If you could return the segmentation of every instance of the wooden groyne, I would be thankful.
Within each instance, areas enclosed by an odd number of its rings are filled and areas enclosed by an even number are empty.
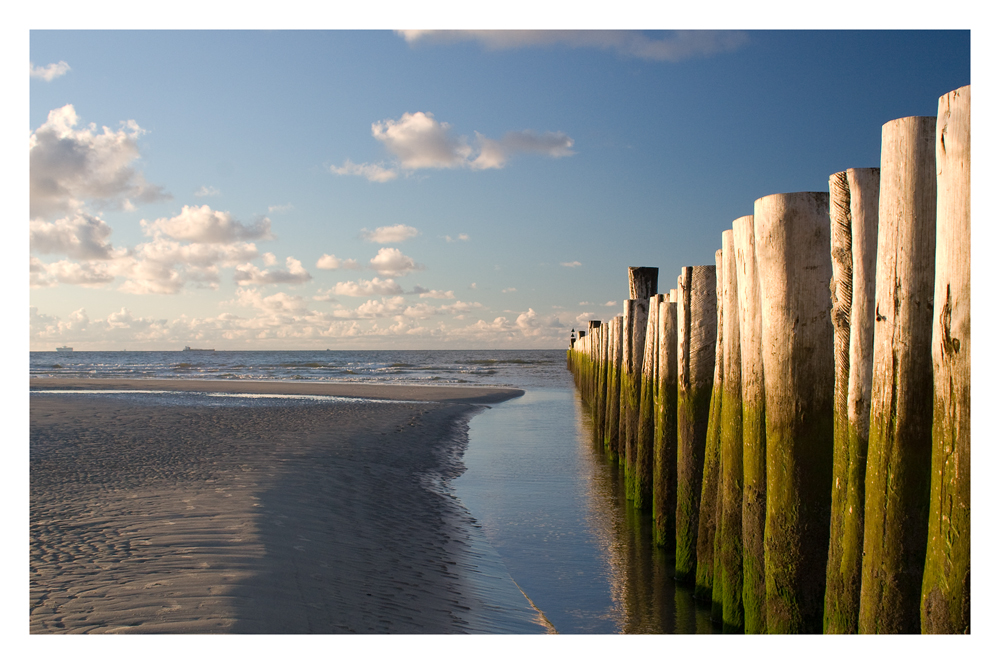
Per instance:
[[[629,268],[629,294],[621,315],[607,322],[593,321],[571,343],[567,363],[593,416],[595,438],[620,467],[635,519],[652,519],[654,541],[674,559],[674,576],[701,600],[712,603],[712,617],[729,633],[968,633],[970,629],[971,339],[970,86],[940,97],[937,118],[903,118],[884,124],[880,168],[851,168],[829,177],[829,191],[770,195],[754,201],[753,215],[736,219],[723,234],[715,265],[684,266],[672,291],[656,294],[657,268]]]

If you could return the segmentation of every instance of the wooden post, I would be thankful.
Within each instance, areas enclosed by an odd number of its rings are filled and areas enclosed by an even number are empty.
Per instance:
[[[677,319],[678,323],[677,490],[675,576],[681,582],[693,583],[696,569],[699,508],[714,367],[717,318],[716,314],[715,265],[684,267],[678,279]]]
[[[709,420],[705,443],[697,545],[697,562],[694,597],[706,600],[712,600],[713,590],[715,536],[718,513],[719,466],[722,383],[723,377],[722,337],[724,316],[722,294],[723,271],[722,266],[722,249],[716,251],[716,316],[717,320],[713,381],[709,411]],[[713,606],[713,619],[721,621],[721,610]]]
[[[658,384],[657,377],[657,367],[659,356],[658,325],[659,305],[663,300],[663,295],[657,293],[648,299],[648,310],[640,388],[640,405],[636,443],[636,456],[632,500],[637,509],[652,510],[653,476],[653,447],[656,422],[655,403]]]
[[[625,482],[626,496],[630,499],[634,497],[635,470],[638,441],[639,413],[641,391],[642,369],[649,298],[656,294],[658,269],[653,267],[628,267],[630,299],[625,303],[625,341],[629,342],[629,347],[624,354],[622,380],[622,440],[625,463]]]
[[[722,611],[723,631],[738,633],[743,631],[742,587],[743,558],[742,553],[743,455],[741,366],[739,302],[733,230],[727,230],[722,234],[723,246],[722,251],[723,363],[720,447],[720,518],[717,524],[715,558],[717,563],[713,581],[713,599],[718,596]]]
[[[970,633],[970,554],[971,368],[971,277],[970,134],[971,88],[966,86],[940,97],[936,128],[937,204],[936,269],[932,351],[934,378],[933,440],[929,532],[921,602],[922,629],[926,633]]]
[[[611,332],[609,342],[608,384],[605,437],[605,449],[610,459],[617,460],[619,445],[620,394],[621,374],[623,347],[622,343],[623,333],[623,319],[620,315],[611,320]]]
[[[653,512],[653,533],[654,543],[663,548],[671,557],[675,554],[676,542],[675,536],[676,500],[677,424],[677,290],[671,288],[669,298],[659,303],[658,322],[659,350],[657,368],[658,389],[656,395],[656,428],[654,442]]]
[[[932,340],[936,210],[935,117],[906,117],[884,124],[882,138],[871,422],[865,486],[864,550],[859,619],[859,633],[919,633],[921,586],[926,553],[930,484],[933,399]]]
[[[743,452],[743,503],[742,518],[743,540],[743,591],[744,631],[749,634],[766,633],[764,562],[764,538],[766,514],[766,440],[762,337],[759,283],[754,236],[753,215],[736,219],[733,224],[737,269],[738,296],[740,313],[740,336]]]
[[[606,428],[608,378],[609,345],[610,323],[602,323],[599,334],[600,341],[599,358],[597,372],[597,391],[595,403],[594,422],[595,441],[603,448]]]
[[[822,628],[823,602],[829,535],[830,493],[832,466],[833,331],[830,316],[829,284],[831,279],[829,193],[774,194],[754,201],[754,231],[761,300],[767,467],[765,546],[766,627],[770,633],[819,633]]]
[[[833,273],[831,288],[835,370],[833,483],[831,501],[831,524],[824,615],[824,633],[856,633],[858,623],[864,519],[864,487],[870,415],[874,319],[875,267],[878,230],[879,168],[845,170],[830,177],[831,252]]]

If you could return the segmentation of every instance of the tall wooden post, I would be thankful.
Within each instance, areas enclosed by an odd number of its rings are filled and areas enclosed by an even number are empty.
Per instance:
[[[623,320],[622,316],[616,316],[610,323],[611,330],[609,342],[608,387],[605,432],[605,449],[610,459],[614,460],[618,459],[620,423],[620,393],[623,347]]]
[[[907,117],[883,125],[880,187],[871,419],[865,490],[864,549],[859,619],[859,633],[919,633],[921,586],[926,553],[930,484],[933,399],[933,375],[931,353],[933,310],[936,200],[935,117]]]
[[[742,583],[743,562],[742,549],[743,458],[742,405],[739,302],[733,230],[727,230],[722,234],[723,246],[722,251],[723,363],[720,446],[720,519],[717,525],[715,558],[717,562],[713,582],[713,598],[719,597],[724,632],[743,632]]]
[[[653,267],[628,267],[630,299],[626,301],[624,308],[625,332],[625,340],[630,344],[624,353],[622,379],[622,438],[625,473],[626,496],[631,500],[634,495],[635,469],[637,448],[643,357],[645,346],[645,335],[648,312],[649,298],[656,294],[658,269]]]
[[[653,537],[656,544],[666,550],[671,557],[675,554],[677,431],[677,290],[671,289],[669,297],[659,303],[658,322],[659,353],[657,366],[656,425],[654,444],[653,514]]]
[[[709,409],[709,420],[705,443],[701,498],[700,497],[695,597],[711,601],[715,563],[714,558],[715,539],[718,513],[719,465],[722,383],[723,379],[722,337],[724,313],[722,295],[722,249],[716,251],[716,295],[717,299],[716,314],[717,318],[713,384]],[[713,617],[716,621],[721,620],[721,608],[713,607]]]
[[[743,503],[742,518],[743,540],[743,591],[744,631],[749,634],[758,634],[767,632],[765,604],[764,557],[764,538],[766,514],[766,441],[762,335],[759,285],[754,234],[754,216],[744,216],[733,222],[734,244],[736,255],[740,326],[743,458]]]
[[[760,284],[767,450],[767,511],[765,531],[765,577],[767,628],[770,633],[819,633],[822,628],[823,602],[829,535],[830,493],[832,466],[833,331],[830,316],[829,284],[831,279],[829,193],[774,194],[757,200],[754,206],[754,236]]]
[[[971,270],[970,143],[971,88],[966,86],[940,97],[936,128],[937,188],[937,214],[936,269],[932,350],[934,381],[933,441],[929,528],[921,607],[923,631],[929,633],[968,633],[970,629],[970,558],[971,542],[970,521],[971,403]]]
[[[875,286],[875,266],[878,230],[879,168],[845,170],[830,177],[831,252],[833,272],[831,287],[832,315],[835,336],[834,449],[831,524],[824,616],[824,633],[857,633],[864,526],[864,487],[870,418]]]
[[[594,422],[595,442],[603,448],[605,434],[607,410],[607,406],[609,346],[610,324],[606,322],[601,325],[599,333],[599,343],[597,377],[597,392],[595,401]]]
[[[677,491],[675,576],[682,582],[693,583],[696,569],[699,510],[706,437],[707,433],[714,367],[717,318],[716,314],[715,265],[684,267],[678,279],[678,293],[677,314],[678,322]]]
[[[659,305],[663,298],[661,294],[656,294],[648,299],[648,310],[641,378],[641,388],[640,407],[636,445],[636,457],[632,499],[635,508],[651,511],[652,505],[653,479],[653,448],[656,420],[655,408],[656,392],[658,386],[657,375],[659,352],[658,327]]]

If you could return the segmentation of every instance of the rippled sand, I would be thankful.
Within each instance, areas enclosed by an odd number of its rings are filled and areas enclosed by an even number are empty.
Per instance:
[[[448,491],[446,481],[460,473],[468,420],[484,403],[517,396],[518,392],[480,388],[462,393],[459,388],[396,388],[391,397],[430,401],[271,402],[249,407],[210,407],[164,403],[154,398],[32,393],[30,408],[30,629],[32,633],[78,632],[145,633],[380,633],[542,632],[546,630],[483,540],[467,511]],[[204,383],[160,385],[141,380],[143,389],[205,389]],[[33,381],[33,387],[68,388],[64,381]]]

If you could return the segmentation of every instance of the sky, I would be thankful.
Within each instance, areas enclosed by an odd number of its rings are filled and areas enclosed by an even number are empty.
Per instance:
[[[574,328],[621,314],[629,266],[658,266],[660,293],[674,287],[682,265],[711,264],[731,221],[752,213],[754,200],[773,193],[827,190],[829,175],[848,168],[879,166],[881,125],[899,117],[936,114],[939,96],[971,83],[969,30],[483,31],[304,30],[34,30],[29,35],[29,141],[30,349],[171,350],[189,346],[222,349],[310,349],[563,348]]]

